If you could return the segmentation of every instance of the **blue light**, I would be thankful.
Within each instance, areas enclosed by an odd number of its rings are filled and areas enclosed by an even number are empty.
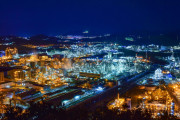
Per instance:
[[[64,100],[62,103],[66,105],[68,102],[68,100]]]
[[[96,88],[97,91],[103,91],[103,88],[101,87]]]
[[[79,95],[75,96],[74,99],[77,99],[75,100],[80,99],[80,96]]]
[[[8,86],[7,84],[6,88],[10,88],[9,84]]]

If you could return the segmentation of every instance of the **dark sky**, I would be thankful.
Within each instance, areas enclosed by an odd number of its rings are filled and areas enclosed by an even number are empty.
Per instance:
[[[0,0],[0,35],[5,35],[9,34],[18,35],[29,35],[40,34],[53,35],[67,33],[74,33],[86,30],[88,30],[93,33],[108,33],[125,32],[140,31],[163,32],[171,32],[175,31],[180,30],[180,0]]]

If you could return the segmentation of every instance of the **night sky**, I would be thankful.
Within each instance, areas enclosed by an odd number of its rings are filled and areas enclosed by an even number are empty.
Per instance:
[[[137,31],[163,32],[171,32],[180,30],[180,0],[0,0],[0,35],[18,35],[25,36],[39,34],[53,35],[69,33],[78,33],[83,31],[88,30],[93,33],[117,33]]]

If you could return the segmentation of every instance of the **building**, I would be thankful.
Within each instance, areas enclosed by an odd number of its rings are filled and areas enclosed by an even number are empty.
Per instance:
[[[157,79],[162,79],[163,78],[163,74],[161,69],[159,68],[155,71],[154,78],[154,79],[159,80]]]
[[[5,56],[8,58],[12,58],[14,54],[15,55],[19,53],[18,52],[17,48],[13,48],[7,47],[9,48],[6,48],[5,52]]]
[[[13,80],[16,78],[16,72],[18,71],[22,71],[22,69],[18,67],[0,67],[0,71],[1,75],[0,76],[5,76],[3,77],[6,78]],[[17,78],[19,76],[18,74]],[[2,72],[2,73],[1,74],[1,72]],[[4,74],[5,75],[3,75],[3,74]]]
[[[83,77],[96,78],[101,78],[100,74],[88,73],[80,72],[79,75]]]
[[[4,72],[2,71],[0,71],[0,82],[4,82]]]
[[[5,88],[9,88],[14,85],[14,82],[8,81],[0,83],[0,89]]]

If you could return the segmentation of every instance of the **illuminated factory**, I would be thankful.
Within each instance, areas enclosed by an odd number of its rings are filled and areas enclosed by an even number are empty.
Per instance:
[[[86,99],[90,96],[95,96],[103,92],[106,87],[112,87],[117,84],[113,82],[109,83],[108,80],[115,80],[119,75],[119,77],[137,74],[142,72],[143,70],[147,69],[143,62],[134,57],[121,57],[122,54],[117,51],[117,47],[113,45],[109,44],[104,46],[100,44],[90,45],[92,44],[82,44],[78,45],[71,45],[65,49],[61,51],[52,50],[48,53],[47,49],[43,52],[38,52],[27,54],[18,54],[18,51],[15,47],[14,49],[8,48],[5,51],[5,57],[2,57],[1,66],[3,69],[0,73],[0,89],[5,92],[2,93],[4,97],[2,97],[3,104],[7,105],[11,104],[12,105],[21,107],[25,109],[29,107],[29,102],[39,102],[43,100],[48,103],[51,103],[56,106],[60,106],[69,107],[74,104],[81,99]],[[77,89],[73,89],[70,87],[80,87]],[[102,81],[100,85],[97,80],[97,79]],[[90,83],[89,80],[93,80]],[[35,47],[38,48],[38,46]],[[99,86],[96,85],[99,84]]]

